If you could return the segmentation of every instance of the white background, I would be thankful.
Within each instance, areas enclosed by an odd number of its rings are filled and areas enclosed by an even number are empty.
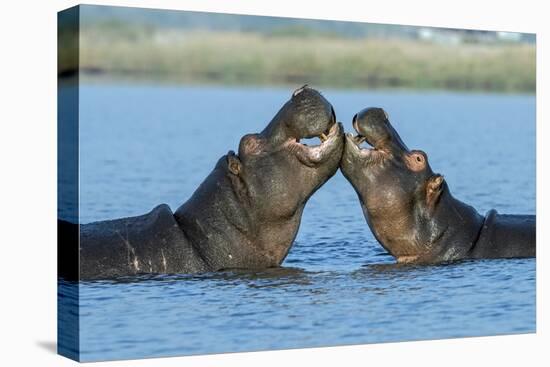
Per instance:
[[[0,9],[0,237],[0,366],[67,366],[77,364],[55,354],[56,322],[56,12],[76,4],[72,1],[21,1],[4,2]],[[339,0],[324,4],[319,1],[194,1],[90,1],[95,4],[133,6],[326,19],[528,32],[537,33],[537,218],[538,222],[537,277],[537,335],[493,337],[326,348],[113,362],[93,364],[100,366],[207,366],[335,365],[350,366],[382,365],[463,366],[473,365],[524,366],[549,365],[548,287],[548,250],[548,195],[543,188],[549,188],[547,155],[549,150],[548,138],[549,94],[549,11],[544,7],[545,1],[482,1],[478,0],[438,1],[396,1],[392,0],[354,1]],[[510,147],[509,154],[524,147]]]

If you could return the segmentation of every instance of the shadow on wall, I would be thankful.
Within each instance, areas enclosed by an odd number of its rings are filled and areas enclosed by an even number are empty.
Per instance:
[[[51,353],[57,354],[57,343],[54,341],[37,341],[36,343],[38,346]]]

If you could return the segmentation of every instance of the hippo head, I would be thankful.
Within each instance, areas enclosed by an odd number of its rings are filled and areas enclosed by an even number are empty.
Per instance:
[[[305,86],[293,92],[289,99],[260,133],[242,136],[237,154],[231,151],[218,162],[215,169],[189,201],[180,208],[176,214],[178,220],[208,263],[212,269],[229,268],[255,268],[277,266],[284,260],[296,236],[305,204],[312,194],[326,182],[338,169],[344,145],[342,124],[336,122],[335,113],[330,103],[316,90]],[[314,145],[303,144],[300,139],[316,139],[320,141]]]
[[[284,218],[290,218],[302,209],[309,197],[336,172],[343,149],[343,129],[341,123],[337,123],[335,113],[330,103],[315,89],[305,86],[293,92],[291,98],[282,107],[267,126],[261,133],[245,135],[240,141],[238,155],[228,154],[228,167],[235,185],[247,190],[247,199],[252,204],[250,210],[255,217],[265,222],[277,222]],[[318,145],[303,144],[300,139],[319,138]]]
[[[442,193],[446,190],[446,183],[441,175],[433,173],[426,154],[422,151],[408,149],[390,123],[387,113],[382,108],[366,108],[353,117],[353,126],[358,135],[346,134],[345,147],[341,163],[342,172],[356,190],[368,224],[377,239],[387,251],[397,258],[400,263],[414,260],[431,250],[444,231],[439,222],[434,219]],[[372,148],[361,148],[363,142],[368,143]]]

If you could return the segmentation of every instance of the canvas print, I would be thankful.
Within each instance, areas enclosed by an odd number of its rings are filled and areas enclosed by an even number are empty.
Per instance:
[[[58,353],[79,361],[93,361],[300,348],[527,333],[535,332],[536,233],[535,178],[535,34],[101,6],[81,5],[58,13]]]

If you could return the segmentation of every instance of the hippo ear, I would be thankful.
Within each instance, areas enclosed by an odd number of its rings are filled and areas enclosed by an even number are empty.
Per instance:
[[[434,209],[438,201],[443,190],[444,183],[445,181],[443,176],[439,174],[436,174],[428,179],[426,190],[426,200],[428,207],[432,210]]]
[[[242,165],[240,161],[233,151],[229,151],[227,155],[227,162],[228,168],[231,173],[238,176],[241,171]]]

